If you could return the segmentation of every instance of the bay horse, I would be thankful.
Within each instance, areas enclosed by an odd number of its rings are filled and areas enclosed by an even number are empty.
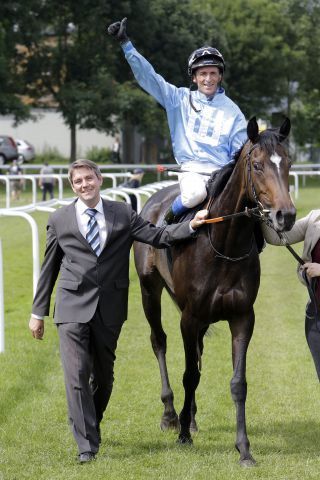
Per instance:
[[[144,311],[151,328],[151,343],[159,365],[162,385],[161,398],[164,408],[160,426],[164,430],[175,427],[179,432],[178,443],[192,443],[191,432],[197,430],[195,418],[196,411],[195,392],[200,380],[201,358],[204,346],[203,339],[210,325],[221,320],[228,320],[232,338],[232,351],[233,373],[230,385],[232,398],[236,408],[236,447],[240,455],[239,463],[244,466],[254,465],[255,461],[250,452],[250,444],[246,430],[245,407],[247,393],[246,372],[246,354],[253,331],[255,319],[253,306],[258,292],[260,280],[260,264],[255,232],[258,222],[250,215],[232,215],[251,209],[265,209],[269,211],[269,220],[278,232],[292,229],[295,219],[296,211],[289,194],[289,174],[290,162],[285,140],[290,132],[291,122],[287,117],[279,129],[268,129],[260,133],[255,117],[248,122],[247,129],[248,139],[231,164],[214,174],[208,184],[210,198],[209,217],[232,216],[228,221],[208,224],[200,228],[196,237],[170,247],[170,260],[165,250],[157,250],[150,246],[140,243],[134,243],[135,262],[140,281]],[[166,362],[166,336],[161,321],[161,294],[164,287],[181,311],[181,329],[185,353],[185,368],[183,379],[185,394],[183,407],[178,419],[174,406],[174,396],[170,385]],[[161,226],[166,211],[179,191],[179,186],[173,185],[158,191],[146,203],[141,213],[144,218]]]

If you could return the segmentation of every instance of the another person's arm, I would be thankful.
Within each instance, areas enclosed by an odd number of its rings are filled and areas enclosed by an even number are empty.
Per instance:
[[[270,227],[263,223],[262,224],[262,229],[264,237],[267,243],[274,245],[289,245],[297,243],[304,241],[306,232],[312,211],[306,216],[296,221],[291,230],[283,233],[281,237]]]

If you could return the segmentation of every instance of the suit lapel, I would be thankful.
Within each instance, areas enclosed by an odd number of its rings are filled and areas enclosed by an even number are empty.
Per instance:
[[[102,199],[104,213],[105,217],[106,225],[107,237],[105,245],[103,251],[104,251],[110,241],[110,240],[112,236],[113,229],[115,217],[114,206],[114,202],[107,200]]]

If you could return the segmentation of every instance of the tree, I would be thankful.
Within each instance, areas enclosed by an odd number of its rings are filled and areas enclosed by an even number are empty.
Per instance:
[[[303,60],[300,72],[298,88],[293,103],[292,114],[295,139],[299,145],[304,145],[308,143],[312,146],[320,146],[320,84],[319,80],[320,76],[320,31],[319,27],[320,17],[320,5],[318,1],[308,0],[292,0],[287,2],[287,11],[291,21],[295,23],[295,27],[298,32],[298,42],[300,50],[303,52]]]
[[[10,12],[9,21],[16,31],[15,41],[20,47],[15,56],[25,88],[25,93],[31,100],[33,106],[55,106],[61,113],[66,124],[70,127],[71,137],[71,150],[70,157],[73,161],[76,156],[76,128],[94,128],[92,112],[104,107],[104,115],[100,117],[98,128],[108,132],[113,130],[114,126],[110,119],[114,106],[113,83],[109,74],[103,67],[108,64],[105,37],[105,22],[107,9],[104,1],[70,0],[62,3],[56,0],[44,0],[40,2],[34,0],[16,1]],[[109,89],[101,88],[103,78]]]
[[[0,24],[0,83],[1,87],[0,92],[0,114],[4,115],[13,114],[16,122],[17,123],[29,117],[29,109],[23,102],[21,96],[22,90],[22,86],[17,75],[14,63],[11,59],[15,57],[15,45],[12,41],[12,34],[6,28],[6,23],[0,9],[0,17],[2,21]]]

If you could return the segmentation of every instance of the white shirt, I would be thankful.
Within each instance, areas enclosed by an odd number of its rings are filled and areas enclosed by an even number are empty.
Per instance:
[[[75,204],[77,222],[80,232],[86,239],[87,227],[90,216],[84,211],[89,208],[81,199],[78,199]],[[104,247],[106,242],[107,236],[106,224],[105,219],[103,208],[102,200],[101,197],[98,203],[94,208],[98,211],[95,216],[98,224],[101,252]]]

